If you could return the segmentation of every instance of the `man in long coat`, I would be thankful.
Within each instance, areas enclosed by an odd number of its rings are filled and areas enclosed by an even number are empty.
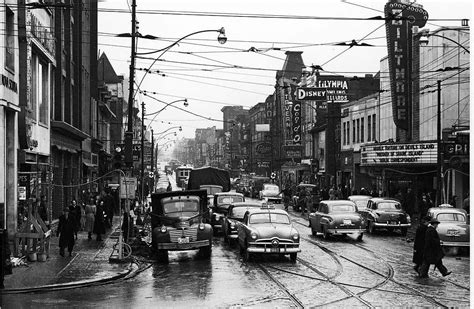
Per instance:
[[[420,266],[422,265],[423,261],[423,256],[425,241],[425,236],[428,225],[430,221],[430,217],[426,216],[425,216],[421,218],[420,223],[416,230],[414,242],[413,263],[415,263],[414,270],[417,272],[421,271],[420,270]]]
[[[74,236],[76,231],[76,221],[74,215],[70,212],[68,207],[63,208],[63,215],[60,216],[58,225],[57,234],[59,238],[60,256],[64,256],[66,246],[71,257],[72,252],[75,242]]]
[[[105,234],[104,205],[104,204],[103,200],[99,200],[96,211],[94,223],[94,227],[93,231],[97,236],[96,240],[98,241],[102,241],[102,234]]]
[[[432,263],[441,273],[444,277],[452,273],[443,265],[442,260],[444,253],[441,247],[440,239],[437,231],[435,230],[440,222],[436,218],[432,218],[426,230],[425,237],[425,243],[423,257],[423,263],[420,269],[420,278],[428,278],[428,273],[429,267]]]

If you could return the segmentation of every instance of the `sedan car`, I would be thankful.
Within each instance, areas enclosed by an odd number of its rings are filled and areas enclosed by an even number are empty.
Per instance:
[[[470,226],[467,222],[467,214],[465,210],[457,208],[455,208],[448,204],[443,204],[438,207],[430,208],[427,213],[431,218],[435,218],[440,222],[437,229],[441,242],[442,247],[449,250],[451,247],[456,254],[460,247],[470,247]]]
[[[309,214],[309,223],[313,235],[317,235],[317,233],[322,233],[325,240],[331,235],[340,235],[355,234],[358,241],[362,240],[365,227],[365,223],[363,218],[357,211],[357,207],[354,202],[346,200],[326,200],[320,202],[317,211]]]
[[[232,203],[229,207],[227,213],[224,218],[223,223],[222,229],[224,234],[224,238],[231,246],[238,237],[238,226],[243,220],[245,213],[249,210],[253,208],[262,208],[262,202],[247,201],[245,202],[240,202]]]
[[[215,232],[219,231],[222,227],[224,219],[229,207],[232,203],[245,201],[245,197],[241,193],[231,192],[216,192],[213,197],[212,207],[211,224]]]
[[[262,207],[248,210],[245,214],[242,222],[238,227],[238,241],[241,255],[245,261],[249,261],[253,254],[275,254],[284,255],[289,254],[292,262],[296,262],[297,253],[301,251],[299,247],[300,240],[300,236],[297,230],[295,229],[287,212],[283,210],[270,207]]]
[[[372,234],[378,229],[386,229],[390,231],[396,230],[400,230],[402,236],[406,236],[408,228],[411,226],[411,217],[403,210],[399,201],[395,199],[386,197],[380,198],[373,198],[368,201],[367,210],[365,211],[361,211],[361,213],[365,218],[367,222],[367,230]]]
[[[358,209],[359,212],[367,212],[368,201],[372,198],[372,196],[366,195],[350,195],[349,197],[348,195],[348,200],[353,201],[356,205]]]
[[[264,183],[262,187],[262,189],[259,193],[259,199],[269,202],[281,203],[282,199],[282,194],[280,193],[280,189],[278,185],[271,183]]]

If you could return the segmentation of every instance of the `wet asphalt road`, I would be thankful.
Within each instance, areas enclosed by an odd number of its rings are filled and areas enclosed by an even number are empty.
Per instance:
[[[445,257],[443,262],[454,274],[444,278],[431,267],[429,279],[418,279],[412,268],[412,244],[399,234],[381,231],[375,235],[365,234],[362,242],[356,241],[354,237],[336,238],[325,240],[320,236],[312,236],[306,220],[298,213],[292,213],[294,224],[302,236],[301,252],[296,263],[292,264],[287,257],[270,256],[258,257],[251,263],[243,263],[237,248],[227,245],[221,237],[215,237],[211,260],[202,260],[197,256],[196,251],[170,252],[170,264],[144,263],[144,270],[132,278],[99,286],[41,293],[3,296],[3,308],[36,308],[40,307],[73,308],[246,308],[278,308],[323,306],[332,308],[341,307],[466,307],[470,307],[470,260],[469,253]]]

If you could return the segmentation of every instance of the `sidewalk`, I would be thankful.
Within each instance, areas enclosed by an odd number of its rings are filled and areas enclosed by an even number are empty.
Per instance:
[[[73,250],[72,257],[68,257],[67,249],[64,257],[59,255],[58,237],[54,234],[51,241],[49,258],[44,262],[37,261],[33,262],[26,261],[27,265],[15,267],[13,269],[13,274],[5,276],[4,283],[5,288],[0,293],[12,293],[38,289],[81,285],[96,282],[101,282],[124,277],[132,271],[131,263],[128,261],[125,263],[113,263],[109,262],[109,258],[113,250],[113,245],[117,243],[120,225],[120,218],[115,216],[112,229],[107,230],[102,242],[95,241],[95,234],[91,241],[87,237],[87,232],[82,231],[78,233],[78,238]]]

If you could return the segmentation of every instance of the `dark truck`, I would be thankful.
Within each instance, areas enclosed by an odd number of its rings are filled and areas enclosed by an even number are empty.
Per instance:
[[[207,205],[207,190],[187,190],[185,191],[176,191],[156,193],[152,194],[152,215],[151,219],[152,233],[152,248],[156,255],[158,260],[162,262],[168,262],[168,251],[175,251],[199,249],[199,254],[205,258],[210,258],[212,250],[212,243],[213,231],[211,225],[204,222],[209,222],[209,213]]]
[[[201,188],[201,186],[208,185],[216,185],[222,187],[222,192],[229,192],[231,188],[230,173],[226,170],[210,167],[203,167],[201,168],[196,168],[191,170],[188,181],[187,190],[196,190]]]

